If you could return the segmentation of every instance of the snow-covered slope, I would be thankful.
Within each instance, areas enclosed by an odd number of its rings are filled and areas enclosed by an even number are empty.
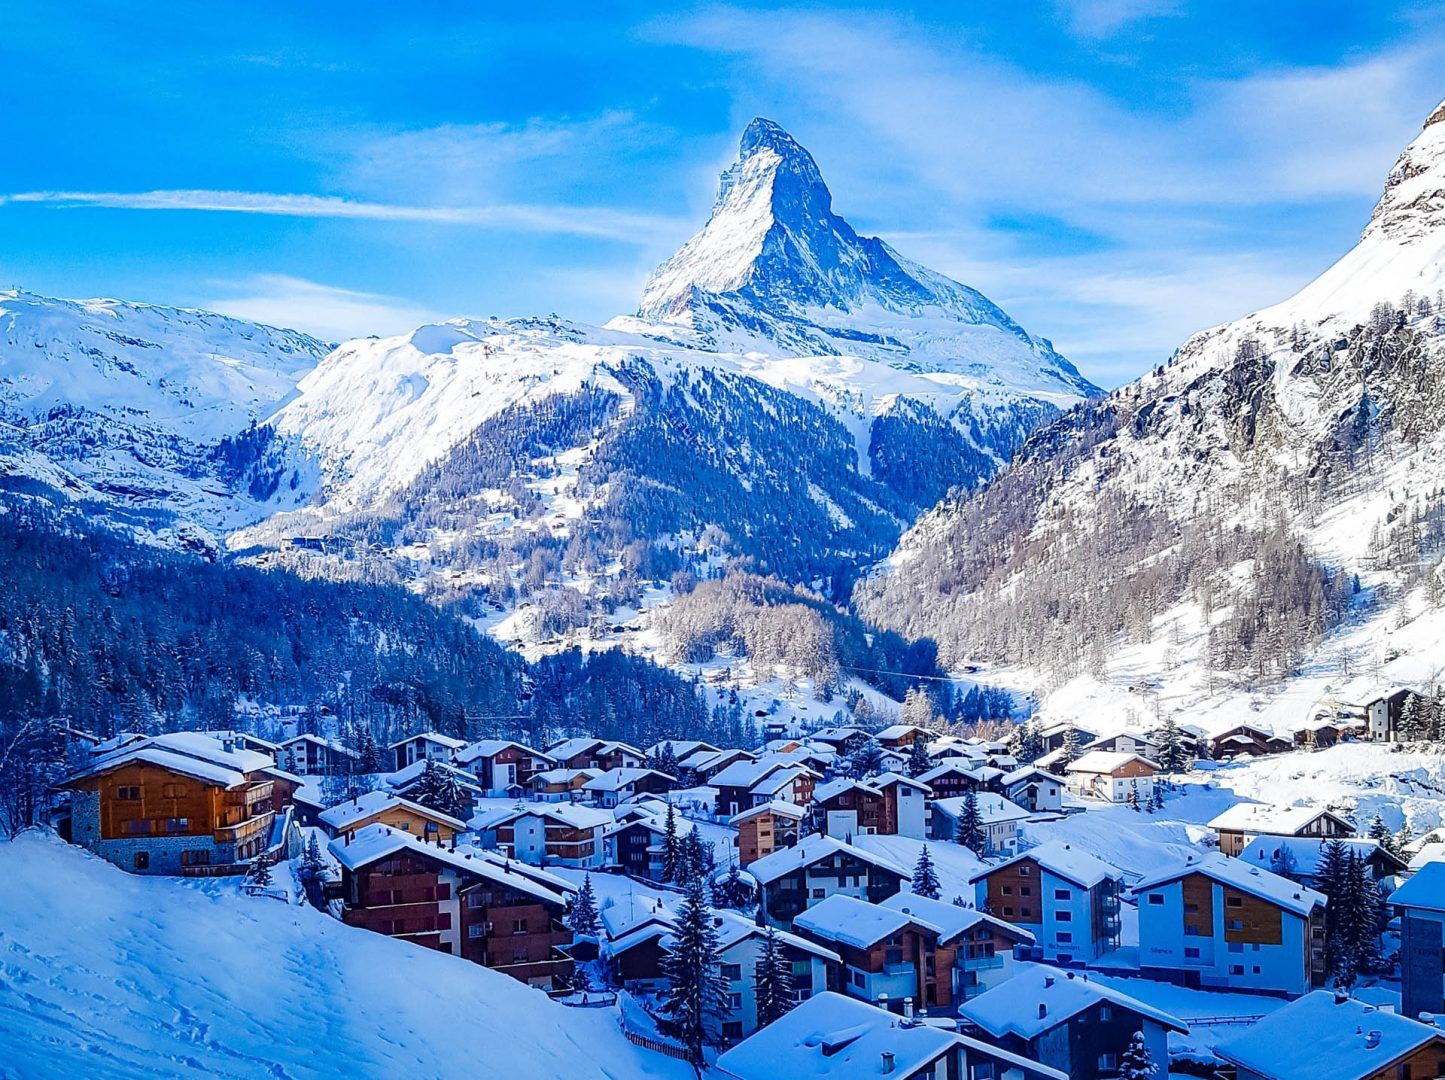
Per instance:
[[[490,1075],[578,1080],[693,1076],[686,1064],[637,1048],[623,1037],[611,1009],[569,1009],[507,977],[456,958],[344,925],[327,915],[270,898],[239,896],[234,880],[189,881],[134,877],[51,837],[34,832],[0,844],[0,1076],[44,1080],[85,1076],[101,1080],[166,1076],[319,1080],[323,1078]]]
[[[12,290],[0,294],[0,418],[7,442],[44,455],[52,465],[85,482],[94,492],[130,506],[181,511],[215,527],[259,517],[258,501],[243,487],[237,491],[210,455],[220,442],[267,418],[295,394],[297,383],[329,349],[315,338],[206,312],[104,300],[58,300]]]
[[[1294,298],[1194,336],[1162,368],[1037,432],[1011,468],[978,495],[943,505],[919,520],[880,574],[860,589],[859,602],[873,618],[913,634],[935,636],[949,659],[999,663],[1002,676],[1045,693],[1045,710],[1092,721],[1156,723],[1165,711],[1220,729],[1282,707],[1272,726],[1288,730],[1306,722],[1319,696],[1353,697],[1395,680],[1426,687],[1442,673],[1445,516],[1445,110],[1442,105],[1391,170],[1384,195],[1356,247]]]

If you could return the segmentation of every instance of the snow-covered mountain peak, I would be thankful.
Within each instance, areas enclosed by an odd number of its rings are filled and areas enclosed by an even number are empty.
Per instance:
[[[1033,337],[978,291],[903,258],[879,238],[861,236],[833,208],[831,195],[811,154],[776,123],[759,117],[743,133],[736,161],[722,174],[717,201],[706,225],[653,273],[645,287],[637,319],[618,319],[614,326],[647,333],[646,326],[685,328],[701,346],[739,352],[861,356],[907,370],[963,373],[997,385],[1005,394],[1040,394],[1064,406],[1098,391],[1043,339]]]
[[[1427,120],[1421,133],[1402,153],[1387,178],[1385,192],[1372,214],[1370,223],[1362,236],[1367,239],[1375,233],[1402,240],[1413,240],[1428,236],[1432,231],[1445,230],[1445,102],[1441,102]]]

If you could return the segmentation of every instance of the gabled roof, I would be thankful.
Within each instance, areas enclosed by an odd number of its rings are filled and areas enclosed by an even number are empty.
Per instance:
[[[416,782],[425,774],[428,766],[452,776],[463,787],[480,791],[477,778],[472,774],[450,763],[429,759],[420,759],[402,769],[385,775],[384,782],[389,788],[400,789]]]
[[[1293,869],[1303,876],[1314,876],[1326,844],[1337,838],[1282,836],[1261,834],[1249,842],[1239,854],[1239,860],[1254,865],[1272,869],[1275,860],[1287,854]],[[1386,872],[1397,873],[1406,868],[1406,864],[1372,838],[1338,838],[1346,849],[1365,859],[1382,861],[1391,868]]]
[[[454,850],[441,845],[431,844],[407,832],[376,823],[359,830],[349,839],[344,835],[333,839],[328,846],[329,853],[343,866],[353,871],[403,850],[441,862],[458,870],[493,882],[505,884],[522,892],[553,904],[564,905],[576,889],[561,879],[521,863],[470,847],[460,847]]]
[[[997,824],[1026,819],[1030,816],[1030,812],[996,793],[980,792],[975,795],[981,822],[985,824]],[[958,796],[937,800],[932,804],[935,810],[952,819],[960,818],[964,804],[967,802],[967,796]]]
[[[65,779],[60,786],[66,786],[129,764],[144,763],[230,789],[248,783],[252,774],[275,768],[275,762],[269,755],[238,747],[226,751],[218,738],[195,732],[177,732],[148,737],[128,739],[105,751],[94,753],[88,765]]]
[[[773,771],[748,790],[750,794],[759,795],[775,795],[784,788],[796,782],[800,777],[807,776],[817,777],[817,773],[812,770],[800,765],[792,765]]]
[[[547,755],[560,762],[564,761],[579,754],[588,753],[603,745],[604,740],[584,737],[566,739],[548,746],[545,751]]]
[[[367,793],[324,810],[318,816],[319,821],[338,832],[344,831],[361,822],[393,808],[404,808],[424,818],[447,825],[458,831],[465,831],[467,827],[465,822],[417,802],[403,798],[392,792],[379,790]]]
[[[1445,1053],[1445,1034],[1438,1028],[1348,997],[1338,1001],[1331,991],[1316,990],[1268,1014],[1244,1030],[1215,1044],[1215,1053],[1236,1066],[1275,1080],[1356,1080],[1386,1074],[1390,1066],[1437,1040]]]
[[[1316,807],[1279,807],[1257,803],[1238,803],[1209,821],[1208,827],[1218,830],[1287,835],[1295,835],[1322,816],[1328,816],[1352,834],[1355,827],[1343,818],[1328,809]]]
[[[914,725],[901,723],[888,726],[875,733],[875,738],[882,740],[901,738],[911,733],[932,737],[934,733],[924,728]]]
[[[909,872],[889,858],[865,850],[832,837],[817,834],[803,838],[796,846],[774,852],[750,864],[748,870],[758,881],[766,884],[796,870],[835,854],[844,854],[856,860],[911,880]]]
[[[411,735],[396,741],[388,745],[387,749],[393,749],[411,742],[420,740],[437,744],[454,751],[461,749],[466,746],[465,740],[446,736],[434,731],[428,731]]]
[[[1123,876],[1117,870],[1085,851],[1066,842],[1055,840],[1024,851],[1002,862],[981,869],[969,878],[971,884],[1004,868],[1026,860],[1033,860],[1043,869],[1082,888],[1090,888],[1109,878],[1117,879]]]
[[[941,930],[941,942],[947,943],[983,923],[992,930],[1023,944],[1031,944],[1036,940],[1030,931],[973,907],[963,907],[947,901],[933,899],[906,892],[899,892],[881,902],[881,906],[920,917]]]
[[[518,748],[531,757],[550,762],[555,760],[547,754],[515,741],[499,739],[483,739],[465,745],[456,752],[455,759],[463,764],[486,758],[491,758],[510,748]]]
[[[720,1056],[716,1066],[723,1075],[743,1080],[775,1080],[782,1076],[797,1080],[851,1080],[881,1075],[884,1055],[889,1054],[895,1076],[909,1076],[961,1047],[971,1056],[981,1056],[1002,1062],[1027,1080],[1067,1080],[1066,1074],[924,1021],[905,1025],[897,1015],[870,1004],[827,990],[810,998]]]
[[[907,786],[928,794],[931,790],[926,783],[896,772],[885,772],[871,779],[868,783],[880,790],[895,786]]]
[[[344,745],[338,740],[324,738],[320,736],[308,733],[298,735],[285,740],[279,744],[281,748],[286,748],[298,743],[307,743],[320,746],[331,752],[354,758],[358,757],[357,753]]]
[[[530,783],[540,782],[545,784],[560,783],[569,783],[580,776],[590,779],[601,774],[599,770],[584,768],[575,769],[563,768],[557,768],[537,772],[532,775]]]
[[[1047,965],[1016,963],[1014,977],[960,1005],[959,1014],[997,1039],[1012,1035],[1030,1041],[1091,1007],[1105,1001],[1151,1019],[1170,1030],[1186,1034],[1189,1028],[1182,1020],[1089,977],[1087,972],[1064,971]]]
[[[1050,781],[1057,784],[1060,779],[1055,775],[1030,763],[1005,774],[999,780],[1006,788],[1034,777]]]
[[[722,749],[707,742],[699,740],[673,739],[663,739],[647,748],[646,753],[648,757],[661,754],[666,746],[671,745],[674,757],[680,761],[695,754],[700,751],[717,752]]]
[[[769,755],[754,761],[742,760],[731,763],[709,779],[709,785],[716,787],[736,787],[751,788],[773,771],[795,764],[790,758],[777,755]]]
[[[789,802],[774,800],[750,808],[735,815],[728,819],[728,824],[735,825],[741,821],[769,813],[800,820],[805,816],[806,812],[803,808]]]
[[[1084,772],[1100,774],[1108,774],[1132,762],[1139,762],[1157,771],[1159,764],[1137,753],[1094,750],[1083,754],[1065,767],[1065,772]]]
[[[1135,884],[1132,893],[1137,896],[1147,891],[1197,873],[1230,888],[1246,893],[1301,917],[1307,917],[1315,908],[1324,906],[1327,901],[1324,895],[1265,869],[1213,851],[1199,859],[1190,858],[1165,872],[1147,877]]]
[[[669,781],[674,779],[656,770],[637,767],[623,767],[604,771],[582,785],[585,791],[614,792],[637,783],[650,776]]]
[[[917,916],[845,895],[835,894],[814,904],[794,918],[793,925],[826,940],[865,950],[913,925],[936,935],[942,935],[941,928]]]
[[[981,782],[981,768],[976,761],[951,760],[945,761],[920,775],[918,779],[925,784],[932,784],[939,779],[949,775],[958,774]]]
[[[494,829],[529,816],[540,818],[573,828],[590,829],[605,827],[613,822],[613,816],[606,811],[569,802],[535,802],[487,812],[472,819],[482,828]]]
[[[875,787],[865,781],[846,777],[834,779],[816,787],[813,793],[813,802],[820,804],[825,803],[852,790],[859,790],[876,797],[881,796],[881,792]]]
[[[1445,862],[1428,862],[1421,867],[1389,897],[1390,904],[1436,911],[1445,911]]]

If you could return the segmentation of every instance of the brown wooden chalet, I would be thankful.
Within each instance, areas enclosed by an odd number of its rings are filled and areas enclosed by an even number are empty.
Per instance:
[[[572,939],[562,921],[573,887],[550,874],[480,849],[428,844],[412,834],[378,824],[336,837],[329,850],[341,867],[345,923],[465,958],[534,986],[550,989],[564,983],[573,965],[561,951]]]

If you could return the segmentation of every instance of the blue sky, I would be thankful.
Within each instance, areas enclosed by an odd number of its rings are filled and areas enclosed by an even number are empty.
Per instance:
[[[1042,0],[1038,3],[715,5],[596,4],[68,3],[10,0],[0,41],[0,90],[8,104],[0,166],[0,284],[63,296],[100,295],[213,308],[335,337],[400,331],[433,317],[551,312],[594,322],[633,308],[645,274],[702,223],[742,127],[754,114],[772,116],[814,152],[844,216],[913,257],[982,290],[1103,384],[1114,385],[1162,361],[1189,332],[1288,296],[1351,246],[1394,159],[1445,93],[1445,3],[1191,3],[1186,0]]]

